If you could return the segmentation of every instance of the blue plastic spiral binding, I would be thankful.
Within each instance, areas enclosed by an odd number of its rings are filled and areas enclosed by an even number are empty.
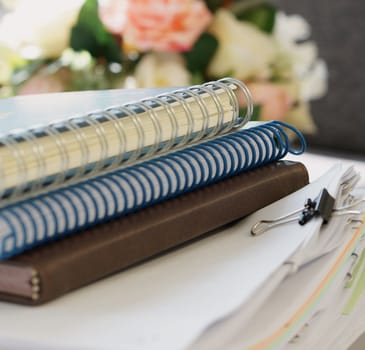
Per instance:
[[[283,122],[273,121],[226,135],[124,168],[118,169],[85,181],[44,194],[4,207],[0,212],[0,258],[7,258],[39,244],[73,233],[91,226],[135,211],[170,198],[279,159],[288,153],[299,154],[305,151],[306,144],[301,132]],[[302,147],[296,151],[291,146],[286,128],[292,130],[299,138]]]

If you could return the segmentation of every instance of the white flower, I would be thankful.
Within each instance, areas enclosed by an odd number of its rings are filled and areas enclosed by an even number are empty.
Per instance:
[[[75,24],[83,0],[64,0],[60,1],[50,0],[35,0],[31,1],[27,0],[19,0],[14,11],[4,15],[0,24],[0,41],[6,44],[22,54],[23,57],[31,59],[40,57],[53,58],[58,57],[69,44],[70,34],[71,27]]]
[[[184,65],[184,61],[180,55],[176,53],[151,53],[144,56],[138,64],[135,70],[135,78],[137,87],[149,87],[178,86],[185,86],[190,84],[190,74]]]
[[[284,13],[279,11],[276,15],[275,22],[274,32],[274,36],[278,38],[282,44],[285,44],[290,46],[298,40],[302,41],[310,38],[311,32],[310,27],[308,23],[304,18],[299,15],[287,15]]]
[[[317,59],[315,63],[307,73],[301,80],[301,96],[303,100],[307,101],[320,98],[324,96],[328,89],[328,71],[327,66],[323,60]]]
[[[9,10],[14,9],[17,5],[19,1],[20,0],[0,0],[0,5],[4,7],[5,9]]]
[[[19,63],[21,63],[21,61],[15,52],[14,52],[9,48],[5,46],[0,44],[0,86],[8,84],[12,74],[14,67]]]
[[[327,89],[328,74],[327,67],[324,61],[318,59],[318,49],[314,42],[308,40],[311,33],[310,27],[303,17],[296,15],[287,15],[278,11],[276,18],[274,32],[274,36],[280,45],[283,52],[291,61],[293,73],[300,83],[300,97],[305,101],[321,97],[326,93]]]
[[[7,56],[2,47],[0,47],[0,86],[3,85],[4,85],[8,82],[12,72],[12,66],[9,61]]]
[[[310,110],[310,103],[303,101],[301,101],[287,113],[285,120],[288,123],[297,128],[303,132],[308,133],[313,133],[317,131],[317,128],[312,118]]]
[[[210,31],[218,38],[219,46],[208,68],[209,75],[219,77],[227,75],[243,80],[251,78],[268,78],[271,74],[271,69],[270,65],[274,61],[277,54],[277,46],[275,41],[269,36],[250,24],[237,20],[231,12],[221,9],[216,12]]]

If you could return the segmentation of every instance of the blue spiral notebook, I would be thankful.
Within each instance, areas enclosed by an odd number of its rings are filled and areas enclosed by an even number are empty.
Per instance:
[[[5,206],[0,212],[0,258],[7,258],[43,243],[81,230],[94,225],[132,212],[226,178],[282,158],[288,153],[299,154],[305,150],[305,141],[300,132],[285,123],[274,121],[267,123],[255,123],[237,131],[172,152],[125,167],[103,173],[89,179],[55,189],[51,191]],[[296,133],[301,141],[301,148],[292,149],[288,135],[288,129]]]

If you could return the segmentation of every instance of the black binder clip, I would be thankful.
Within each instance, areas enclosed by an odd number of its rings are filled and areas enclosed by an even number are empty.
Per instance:
[[[251,234],[255,236],[262,234],[271,228],[279,225],[298,220],[299,225],[304,225],[312,219],[312,218],[320,216],[325,224],[330,220],[331,216],[336,215],[360,215],[362,211],[348,210],[359,205],[360,203],[365,202],[365,198],[356,198],[350,195],[348,197],[351,201],[342,207],[334,208],[335,203],[335,199],[330,195],[328,191],[324,188],[317,197],[313,200],[309,198],[306,201],[303,208],[295,210],[291,213],[272,220],[261,220],[251,227]]]
[[[321,216],[324,224],[328,222],[332,214],[334,206],[335,200],[328,192],[324,187],[316,199],[312,200],[309,197],[306,201],[298,222],[300,225],[304,225],[314,217]]]
[[[330,195],[328,191],[324,188],[314,200],[308,198],[305,203],[304,208],[298,209],[291,213],[272,220],[262,220],[256,223],[251,229],[251,234],[255,236],[262,234],[271,228],[279,225],[298,220],[299,225],[304,225],[313,218],[320,216],[323,220],[323,224],[327,223],[332,215],[343,215],[348,214],[359,215],[361,211],[352,211],[348,209],[358,205],[365,200],[363,199],[352,200],[351,203],[339,208],[334,208],[335,203],[335,199]]]

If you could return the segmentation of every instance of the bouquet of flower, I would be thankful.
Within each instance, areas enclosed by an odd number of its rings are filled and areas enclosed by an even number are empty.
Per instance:
[[[229,76],[239,79],[247,84],[253,96],[255,105],[254,118],[258,120],[283,119],[306,132],[311,132],[316,129],[309,111],[309,100],[323,96],[327,87],[327,72],[325,63],[318,57],[316,45],[310,39],[310,29],[308,23],[298,15],[287,16],[268,1],[252,0],[67,0],[60,1],[28,0],[2,1],[9,11],[0,19],[0,96],[33,93],[82,90],[139,87],[184,86]]]

